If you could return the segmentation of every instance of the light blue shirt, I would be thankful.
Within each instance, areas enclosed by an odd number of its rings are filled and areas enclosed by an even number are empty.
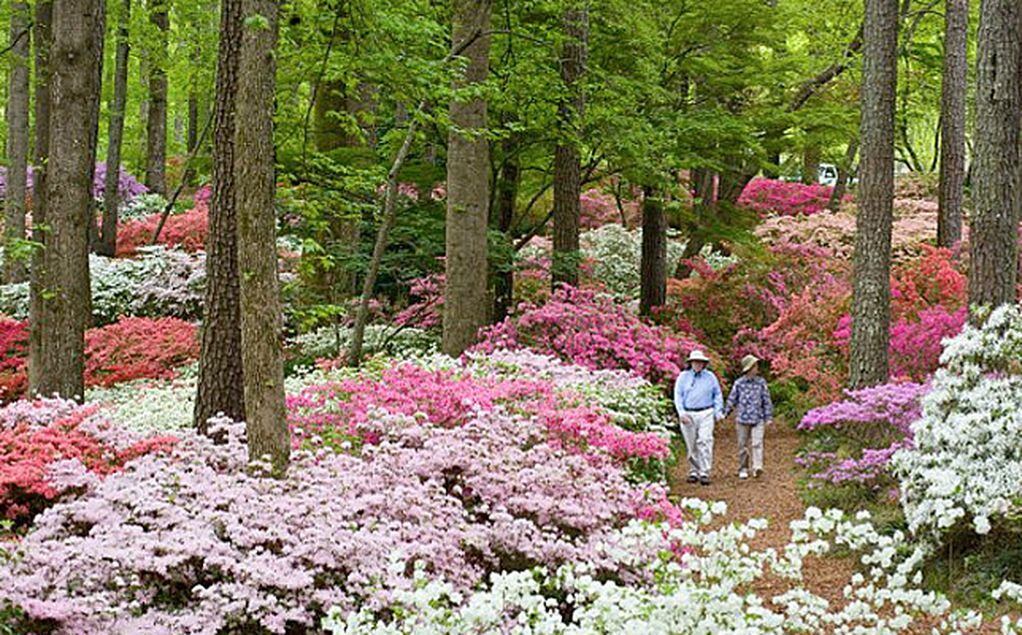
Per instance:
[[[722,417],[723,411],[723,399],[719,381],[710,370],[706,369],[696,373],[690,369],[682,372],[676,380],[674,390],[674,400],[679,416],[685,415],[686,411],[701,410],[712,408],[716,419]]]

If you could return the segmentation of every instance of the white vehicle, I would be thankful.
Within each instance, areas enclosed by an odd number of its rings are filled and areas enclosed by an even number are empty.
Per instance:
[[[837,183],[838,175],[838,169],[836,165],[831,164],[821,163],[818,167],[818,173],[817,182],[822,185],[833,186]]]

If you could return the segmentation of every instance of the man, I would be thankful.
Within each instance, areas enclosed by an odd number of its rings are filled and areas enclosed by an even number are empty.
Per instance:
[[[707,368],[710,360],[701,350],[693,350],[688,357],[689,368],[681,373],[676,380],[674,390],[674,400],[681,424],[681,429],[686,445],[689,468],[688,483],[698,482],[705,486],[710,485],[710,474],[712,466],[714,424],[723,418],[723,399],[719,382],[715,375]]]

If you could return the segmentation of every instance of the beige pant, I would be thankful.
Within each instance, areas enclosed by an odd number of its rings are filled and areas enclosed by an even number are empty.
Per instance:
[[[737,423],[736,427],[738,443],[739,465],[740,471],[749,471],[749,461],[751,453],[752,470],[763,470],[763,443],[765,424],[759,424],[754,426]]]
[[[686,446],[689,465],[689,475],[709,477],[712,468],[714,433],[714,410],[710,408],[705,410],[688,412],[684,413],[681,420],[681,429]]]

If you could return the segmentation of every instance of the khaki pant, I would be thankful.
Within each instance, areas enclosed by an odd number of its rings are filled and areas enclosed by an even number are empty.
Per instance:
[[[686,446],[689,466],[689,475],[709,477],[712,467],[715,417],[713,408],[704,410],[685,412],[681,420],[681,429]]]
[[[748,472],[749,468],[750,450],[751,452],[752,470],[763,470],[763,443],[765,424],[759,424],[755,426],[737,423],[736,428],[737,434],[739,467],[740,471]]]

